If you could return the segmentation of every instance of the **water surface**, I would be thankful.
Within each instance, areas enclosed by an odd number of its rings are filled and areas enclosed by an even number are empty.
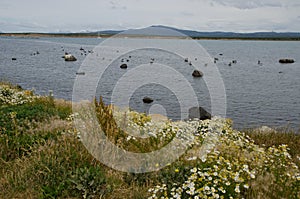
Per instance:
[[[281,126],[288,125],[298,131],[300,124],[300,42],[294,41],[250,41],[202,40],[197,42],[202,45],[212,58],[218,58],[217,65],[226,89],[227,117],[232,118],[236,128],[255,127],[264,125],[273,126]],[[31,39],[25,38],[10,38],[0,37],[0,79],[19,84],[26,89],[33,89],[39,94],[47,94],[52,89],[55,97],[71,100],[74,81],[78,70],[83,62],[89,55],[88,51],[91,50],[103,40],[95,38],[35,38]],[[182,58],[174,54],[151,49],[147,49],[120,56],[118,60],[112,60],[112,64],[106,69],[105,74],[100,80],[97,89],[97,96],[102,95],[107,102],[111,99],[112,92],[117,81],[128,71],[142,64],[150,63],[151,58],[155,58],[155,62],[163,63],[181,72],[186,79],[195,89],[198,99],[198,104],[211,111],[211,97],[203,79],[195,79],[190,74],[191,69],[188,63],[184,62]],[[147,84],[136,89],[128,102],[131,107],[139,111],[149,111],[151,105],[142,104],[141,98],[146,95],[155,99],[155,103],[162,105],[165,109],[168,116],[175,120],[179,118],[178,114],[180,103],[174,92],[166,87],[155,84]],[[66,52],[72,53],[79,60],[75,62],[65,62],[61,57]],[[127,70],[120,70],[119,66],[122,58],[130,58]],[[293,64],[281,64],[277,61],[281,58],[292,58],[297,61]],[[157,71],[157,78],[167,78],[166,75]],[[176,45],[180,45],[180,40],[172,40]],[[228,64],[236,59],[237,64]],[[87,53],[80,51],[81,46]],[[104,58],[99,53],[99,59]],[[18,58],[12,62],[12,57]],[[94,67],[104,67],[99,64]],[[262,63],[258,65],[258,59]],[[184,91],[184,87],[178,89]],[[191,59],[192,63],[196,61]]]

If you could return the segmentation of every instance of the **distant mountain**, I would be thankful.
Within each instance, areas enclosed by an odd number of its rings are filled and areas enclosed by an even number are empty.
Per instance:
[[[263,32],[245,33],[225,32],[218,31],[214,32],[202,32],[190,30],[187,30],[179,29],[171,27],[158,25],[159,26],[153,26],[151,27],[164,28],[171,29],[179,32],[190,37],[197,38],[239,38],[258,39],[256,38],[265,39],[270,39],[279,38],[277,39],[284,38],[295,38],[300,39],[300,33],[292,32],[285,32],[281,33],[275,32]]]
[[[236,38],[241,39],[295,39],[300,40],[300,31],[299,33],[293,32],[260,32],[246,33],[224,32],[220,31],[210,32],[202,32],[191,30],[178,29],[176,28],[166,26],[158,25],[153,25],[155,26],[151,26],[148,28],[155,30],[155,28],[160,29],[167,29],[175,31],[187,36],[194,38],[223,38],[232,39]],[[145,33],[144,33],[145,32],[139,30],[109,30],[87,33],[90,34],[109,35],[113,35],[118,34],[124,32],[127,34],[132,34],[136,33],[139,35],[150,35],[154,34],[154,36],[158,36],[162,34],[161,36],[166,36],[167,32],[159,33],[155,33],[152,31]],[[168,35],[171,36],[175,36],[173,35]]]
[[[210,32],[203,32],[191,30],[187,30],[171,27],[159,25],[154,25],[156,26],[151,26],[147,28],[138,29],[120,30],[108,30],[92,32],[84,31],[85,32],[69,33],[65,32],[55,33],[1,33],[0,31],[0,36],[11,35],[27,35],[36,34],[43,35],[66,36],[94,36],[92,37],[99,36],[108,37],[112,35],[121,34],[132,36],[130,35],[137,36],[163,36],[181,37],[186,36],[190,37],[194,39],[251,39],[288,40],[300,40],[300,32],[260,32],[246,33],[224,32],[220,31]]]
[[[99,34],[97,33],[104,35],[113,35],[118,34],[124,31],[122,30],[103,30],[105,31],[92,32],[97,34]]]

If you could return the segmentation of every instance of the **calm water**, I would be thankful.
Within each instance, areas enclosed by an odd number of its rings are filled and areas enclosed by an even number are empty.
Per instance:
[[[264,125],[273,126],[281,126],[288,125],[296,130],[300,129],[300,42],[290,41],[209,41],[198,41],[212,58],[218,58],[217,65],[225,86],[226,94],[226,116],[233,119],[236,128],[255,127]],[[75,78],[88,78],[87,74],[80,77],[75,75],[88,56],[94,56],[93,70],[103,67],[100,63],[102,59],[106,59],[110,52],[101,53],[96,51],[92,54],[85,55],[80,49],[91,50],[103,40],[95,38],[26,38],[0,38],[0,79],[16,83],[27,89],[34,88],[37,94],[48,94],[49,90],[53,90],[55,97],[71,100]],[[121,55],[115,60],[108,60],[112,62],[105,70],[98,83],[97,96],[103,95],[105,102],[119,100],[113,97],[113,91],[120,81],[121,95],[130,91],[132,95],[125,104],[141,112],[157,110],[164,110],[169,117],[175,120],[180,118],[180,107],[181,97],[169,87],[154,82],[147,84],[142,84],[141,80],[146,79],[150,76],[159,79],[169,80],[164,83],[175,81],[177,90],[184,95],[187,88],[181,80],[167,74],[163,70],[157,69],[155,63],[165,64],[182,74],[184,78],[192,87],[196,93],[199,105],[211,111],[211,96],[203,78],[197,79],[191,76],[192,67],[176,54],[162,50],[144,49],[123,54],[117,51]],[[151,58],[155,59],[152,66],[156,75],[147,72],[131,81],[121,81],[122,78],[126,77],[126,73],[143,64],[148,64]],[[76,56],[79,61],[73,62],[66,62],[61,58],[66,51]],[[278,63],[279,58],[294,58],[297,63],[284,65]],[[153,97],[155,106],[142,104],[143,95]],[[183,46],[182,40],[168,40],[175,49]],[[202,55],[190,57],[192,63],[203,61]],[[209,76],[209,65],[205,66],[203,62],[201,70],[205,71],[204,76]],[[119,68],[122,60],[129,65],[127,71]],[[132,91],[130,85],[140,83],[139,87]],[[193,99],[188,96],[184,96],[188,103],[193,104]],[[145,42],[160,42],[160,40],[149,39]],[[233,60],[237,60],[236,64],[227,65]],[[193,54],[192,49],[186,48],[187,52]],[[11,57],[16,57],[17,61],[12,61]],[[263,65],[257,64],[259,59]]]

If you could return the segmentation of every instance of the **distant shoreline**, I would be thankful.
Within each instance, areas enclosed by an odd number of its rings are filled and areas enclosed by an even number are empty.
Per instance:
[[[113,36],[127,38],[143,38],[170,39],[188,39],[190,38],[196,40],[250,40],[271,41],[300,41],[300,37],[291,37],[293,38],[285,37],[272,38],[266,37],[259,38],[245,37],[193,37],[185,36],[187,37],[181,36],[183,37],[173,36],[159,36],[137,35],[131,35],[103,34],[81,33],[0,33],[0,37],[10,37],[27,38],[31,38],[36,39],[42,37],[60,37],[81,38],[108,38]]]

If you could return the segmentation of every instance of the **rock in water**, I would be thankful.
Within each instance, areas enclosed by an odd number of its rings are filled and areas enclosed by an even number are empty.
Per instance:
[[[123,64],[119,67],[122,69],[127,69],[127,64]]]
[[[292,63],[296,62],[292,59],[281,59],[280,58],[279,63],[285,64]]]
[[[203,75],[203,73],[202,72],[198,70],[194,70],[192,74],[193,77],[202,77]]]
[[[65,61],[75,61],[78,59],[74,58],[76,57],[71,54],[66,54],[64,57]]]
[[[143,100],[144,103],[152,103],[154,100],[152,98],[148,97],[144,97]]]
[[[210,119],[211,119],[211,114],[204,109],[205,108],[199,107],[193,107],[189,109],[189,119],[193,119],[197,118],[201,120]]]

